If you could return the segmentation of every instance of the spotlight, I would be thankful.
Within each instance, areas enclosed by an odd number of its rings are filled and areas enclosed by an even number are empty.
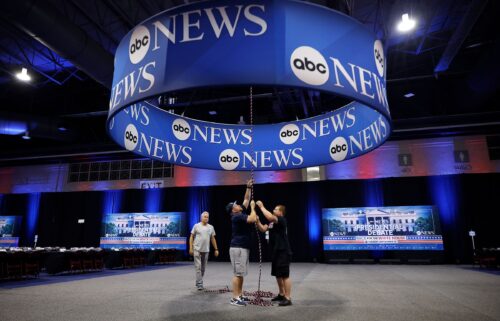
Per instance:
[[[29,135],[29,131],[26,131],[22,137],[22,139],[26,140],[30,140],[31,138]]]
[[[31,80],[31,76],[28,73],[26,68],[22,68],[21,72],[16,74],[16,77],[20,80],[26,82],[27,82]]]
[[[415,96],[415,94],[411,92],[408,92],[408,93],[404,95],[404,97],[408,98],[412,98],[411,97]]]
[[[406,13],[402,15],[402,19],[399,23],[397,27],[398,31],[403,32],[407,32],[413,29],[416,25],[416,21],[409,18],[409,14],[407,13]]]

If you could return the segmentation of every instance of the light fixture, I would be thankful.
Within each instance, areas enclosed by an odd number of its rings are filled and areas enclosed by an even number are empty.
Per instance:
[[[62,132],[68,131],[67,130],[67,128],[65,126],[61,125],[59,127],[58,125],[58,130]]]
[[[397,26],[398,31],[403,32],[407,32],[413,29],[416,25],[416,21],[409,18],[409,14],[407,13],[406,13],[402,15],[402,19]]]
[[[211,114],[212,116],[217,114],[217,112],[213,110],[208,112],[210,116]]]
[[[30,140],[31,138],[29,135],[29,131],[27,131],[23,134],[22,139],[26,140]]]
[[[411,97],[415,96],[415,94],[411,92],[408,92],[408,93],[404,95],[404,97],[408,98],[412,98]]]
[[[31,80],[31,76],[28,73],[26,68],[22,68],[21,72],[16,74],[16,77],[20,80],[26,82],[27,82]]]
[[[245,125],[246,124],[244,118],[244,116],[240,116],[240,118],[237,124],[241,125]]]

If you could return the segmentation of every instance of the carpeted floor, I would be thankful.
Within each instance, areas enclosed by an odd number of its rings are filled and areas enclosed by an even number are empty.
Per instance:
[[[461,266],[345,265],[334,265],[299,263],[292,264],[292,293],[293,307],[259,307],[255,306],[237,307],[229,305],[230,293],[219,294],[198,292],[194,286],[194,267],[184,262],[173,266],[148,268],[140,270],[112,271],[76,276],[42,277],[38,280],[0,283],[0,320],[38,320],[111,320],[268,320],[302,321],[307,320],[414,320],[436,321],[483,320],[500,320],[500,275],[476,268]],[[206,289],[219,289],[230,285],[231,273],[230,263],[209,262],[205,278]],[[263,267],[261,290],[276,292],[276,282],[270,275],[270,264],[266,263]],[[245,280],[244,290],[253,291],[257,290],[258,264],[252,263],[249,275]]]

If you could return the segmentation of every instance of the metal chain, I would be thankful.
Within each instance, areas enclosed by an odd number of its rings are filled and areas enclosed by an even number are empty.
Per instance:
[[[263,291],[260,290],[262,269],[262,249],[261,240],[258,228],[256,223],[254,223],[258,240],[259,256],[259,267],[258,290],[255,292],[250,292],[244,291],[243,294],[245,296],[251,296],[255,298],[246,302],[249,304],[261,306],[271,306],[273,305],[271,301],[264,301],[263,298],[273,298],[274,296],[273,292]],[[250,93],[249,97],[250,101],[250,124],[251,132],[250,134],[251,140],[250,151],[252,156],[254,151],[253,136],[253,88],[251,85],[250,89]],[[251,173],[251,180],[252,184],[251,189],[250,199],[253,200],[254,196],[254,166],[252,162]],[[203,292],[210,293],[227,293],[232,291],[227,286],[226,288],[217,290],[206,290]]]

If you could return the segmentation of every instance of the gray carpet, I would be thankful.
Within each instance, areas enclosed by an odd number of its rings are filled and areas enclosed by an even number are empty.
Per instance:
[[[500,320],[500,275],[482,270],[463,266],[335,265],[296,263],[291,267],[293,307],[258,307],[254,306],[238,307],[229,305],[230,294],[199,293],[194,288],[194,266],[181,264],[175,267],[150,269],[129,273],[110,273],[100,276],[96,273],[85,278],[71,280],[71,276],[58,276],[62,282],[46,282],[42,279],[32,283],[26,282],[17,287],[14,281],[0,287],[0,321],[15,320],[185,320],[287,320],[423,320],[427,321],[488,320]],[[230,284],[231,272],[230,263],[209,262],[204,285],[209,289],[218,289]],[[245,280],[244,290],[256,291],[258,276],[258,264],[252,263],[249,275]],[[270,265],[266,263],[263,267],[262,290],[276,292],[275,280],[270,276]]]

